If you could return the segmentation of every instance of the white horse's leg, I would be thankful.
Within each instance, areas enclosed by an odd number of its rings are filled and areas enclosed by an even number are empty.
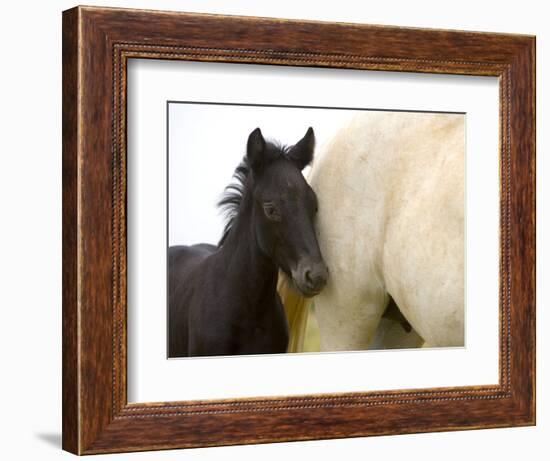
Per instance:
[[[390,302],[387,307],[377,328],[376,333],[369,347],[372,350],[414,348],[421,347],[424,343],[424,339],[415,331],[400,311],[394,300],[390,299]]]
[[[464,134],[463,123],[460,119],[452,118],[446,123],[434,121],[433,133],[444,133],[440,139],[431,134],[432,129],[422,139],[412,138],[416,145],[422,145],[423,152],[417,165],[408,169],[401,179],[402,192],[399,196],[407,199],[393,199],[387,222],[383,255],[384,281],[388,290],[409,322],[431,347],[464,346]]]
[[[392,319],[382,318],[379,324],[374,337],[369,346],[369,349],[373,350],[394,349],[416,348],[424,346],[424,339],[413,329],[407,332],[400,323]]]
[[[367,349],[373,338],[387,303],[388,297],[383,290],[374,290],[360,297],[353,293],[343,293],[332,286],[327,288],[314,300],[315,312],[318,320],[320,332],[320,347],[322,351],[363,350]]]
[[[399,214],[388,226],[384,257],[385,279],[388,289],[405,317],[413,327],[431,347],[455,347],[464,345],[464,288],[463,225],[458,218],[454,229],[450,229],[449,221],[443,218],[435,220],[435,213],[423,213],[428,207],[427,203],[422,211],[408,210]],[[425,238],[428,233],[427,228],[433,232],[434,238]],[[415,221],[422,223],[414,226]],[[416,216],[423,216],[421,220]]]

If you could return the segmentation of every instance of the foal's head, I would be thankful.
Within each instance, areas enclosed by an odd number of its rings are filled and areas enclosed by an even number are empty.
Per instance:
[[[250,187],[253,227],[256,240],[262,252],[272,259],[293,281],[295,285],[304,296],[314,296],[326,285],[328,271],[321,254],[314,229],[314,221],[318,206],[316,195],[303,177],[301,170],[312,161],[315,141],[313,129],[309,128],[304,137],[293,146],[283,147],[265,140],[258,127],[248,136],[246,162],[250,171],[246,187]]]

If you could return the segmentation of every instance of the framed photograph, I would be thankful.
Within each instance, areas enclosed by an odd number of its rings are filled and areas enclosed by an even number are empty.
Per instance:
[[[63,13],[63,449],[84,454],[535,425],[535,38],[530,36],[88,7],[76,7]]]

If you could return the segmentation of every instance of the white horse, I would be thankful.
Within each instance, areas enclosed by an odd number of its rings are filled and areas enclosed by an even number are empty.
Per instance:
[[[363,112],[352,119],[318,152],[308,180],[318,196],[319,208],[317,227],[320,247],[330,272],[328,285],[313,301],[319,326],[321,351],[354,350],[391,347],[446,346],[462,346],[464,342],[464,120],[462,115],[394,112]],[[393,322],[382,319],[391,294],[401,313],[415,330],[408,335]]]

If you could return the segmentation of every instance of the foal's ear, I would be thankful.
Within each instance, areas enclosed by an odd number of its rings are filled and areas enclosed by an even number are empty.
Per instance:
[[[310,126],[304,137],[290,149],[287,155],[290,160],[294,161],[297,166],[301,170],[306,166],[312,161],[315,143],[315,138],[313,129]]]
[[[259,169],[262,164],[264,160],[264,152],[266,143],[261,132],[260,128],[256,128],[249,136],[247,144],[247,158],[250,165],[253,170]]]

